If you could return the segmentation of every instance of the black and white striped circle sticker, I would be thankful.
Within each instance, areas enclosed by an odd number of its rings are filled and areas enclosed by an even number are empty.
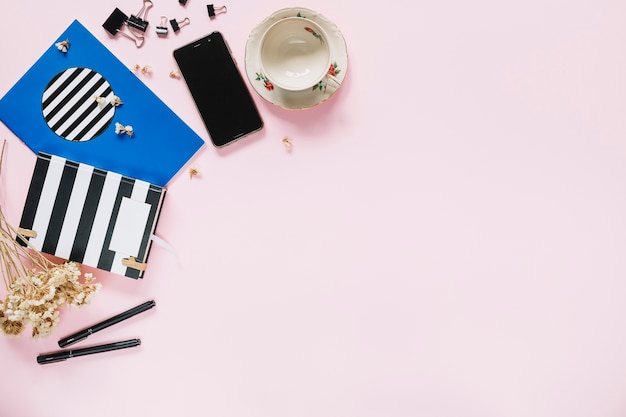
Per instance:
[[[52,131],[63,139],[74,141],[88,141],[101,134],[109,125],[113,119],[115,112],[115,106],[110,103],[115,96],[111,86],[101,74],[87,68],[74,67],[65,70],[56,75],[45,88],[42,99],[42,110],[45,121]],[[96,97],[104,98],[103,102],[96,101]]]

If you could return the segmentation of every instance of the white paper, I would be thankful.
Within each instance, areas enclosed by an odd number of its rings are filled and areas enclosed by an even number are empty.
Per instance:
[[[139,251],[150,212],[150,205],[140,201],[131,200],[130,198],[124,197],[121,202],[120,208],[110,243],[109,248],[111,250],[129,256],[137,256]]]

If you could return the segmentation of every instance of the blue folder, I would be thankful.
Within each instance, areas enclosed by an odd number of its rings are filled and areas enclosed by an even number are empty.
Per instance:
[[[7,93],[0,101],[0,120],[35,153],[42,152],[55,155],[164,187],[204,144],[203,140],[142,82],[134,72],[120,61],[76,19],[50,46],[41,57]],[[66,40],[70,43],[65,53],[56,44]],[[132,126],[132,136],[119,129],[118,123],[122,126]],[[120,98],[122,105],[115,106],[114,97]]]

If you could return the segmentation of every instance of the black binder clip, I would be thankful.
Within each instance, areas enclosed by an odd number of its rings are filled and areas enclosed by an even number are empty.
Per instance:
[[[209,4],[208,6],[207,4],[208,14],[210,18],[215,18],[216,14],[226,13],[227,9],[226,6],[222,6],[216,7],[212,4]]]
[[[187,2],[187,0],[179,0],[179,3],[183,6],[185,6]]]
[[[174,32],[178,32],[180,29],[180,28],[189,24],[190,24],[190,19],[186,17],[181,21],[180,22],[175,20],[175,19],[170,20],[170,23]]]
[[[118,33],[132,40],[135,44],[137,48],[141,47],[144,41],[144,37],[136,35],[132,35],[121,30],[124,25],[128,26],[128,16],[124,13],[118,8],[115,9],[102,25],[104,29],[108,31],[111,35],[116,36]]]
[[[144,0],[142,7],[136,15],[131,15],[127,22],[130,28],[138,30],[145,33],[149,23],[146,19],[148,10],[153,6],[152,0]]]
[[[168,35],[167,18],[166,16],[161,16],[161,20],[160,25],[156,26],[156,33],[159,35]]]

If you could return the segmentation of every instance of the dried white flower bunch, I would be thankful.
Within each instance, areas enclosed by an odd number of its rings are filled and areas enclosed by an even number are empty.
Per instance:
[[[101,287],[90,273],[85,274],[82,284],[79,279],[81,275],[80,265],[74,262],[69,262],[62,264],[55,264],[41,265],[40,271],[35,268],[27,271],[19,276],[13,276],[11,283],[5,278],[5,284],[9,287],[4,301],[0,301],[0,331],[9,336],[19,336],[28,324],[32,327],[32,338],[39,338],[48,336],[58,324],[60,319],[59,308],[64,305],[79,308],[88,304]]]
[[[4,298],[0,297],[0,333],[10,336],[19,336],[29,324],[32,328],[32,338],[47,337],[59,323],[59,308],[65,305],[77,308],[87,305],[101,287],[90,273],[85,273],[81,283],[81,266],[73,261],[60,264],[54,263],[37,250],[7,222],[0,205],[0,271],[7,291]],[[2,154],[0,154],[0,168],[2,161]]]

